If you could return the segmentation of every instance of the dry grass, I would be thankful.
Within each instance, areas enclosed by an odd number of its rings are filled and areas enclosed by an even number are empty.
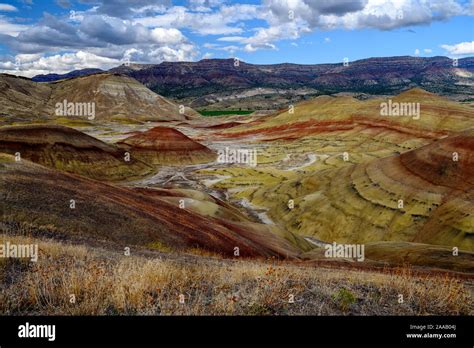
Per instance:
[[[420,315],[431,314],[446,315],[473,314],[473,299],[470,290],[462,280],[446,276],[432,277],[414,275],[408,267],[380,273],[318,268],[271,262],[221,260],[198,257],[170,259],[148,258],[140,256],[125,256],[121,253],[82,246],[74,246],[24,237],[0,235],[0,242],[7,241],[18,244],[39,243],[40,253],[38,263],[17,259],[0,259],[0,314],[93,315],[152,314],[169,315],[334,315],[342,314],[369,315]],[[403,294],[404,303],[398,303],[398,294]],[[70,302],[72,293],[76,300],[74,304]],[[184,303],[180,303],[180,295],[184,295]],[[294,298],[294,303],[289,303],[291,294]]]

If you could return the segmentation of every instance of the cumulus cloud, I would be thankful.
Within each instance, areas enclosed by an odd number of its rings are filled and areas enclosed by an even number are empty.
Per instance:
[[[254,52],[259,49],[270,49],[275,50],[276,48],[277,47],[273,44],[269,43],[259,43],[257,44],[249,44],[245,45],[244,50],[247,52]]]
[[[97,67],[106,69],[123,63],[125,59],[138,63],[159,63],[163,61],[194,60],[200,51],[184,35],[179,29],[162,27],[148,27],[128,19],[123,19],[105,14],[98,14],[97,8],[91,10],[74,13],[70,16],[63,17],[55,16],[45,13],[40,21],[35,26],[26,26],[14,25],[0,17],[0,40],[12,50],[17,56],[2,57],[2,69],[9,70],[22,75],[29,76],[51,72],[63,72],[90,67]],[[26,60],[25,56],[35,58]],[[140,1],[140,6],[147,3]]]
[[[306,20],[311,27],[318,27],[321,16],[327,15],[342,16],[348,13],[362,10],[368,0],[329,0],[325,1],[311,0],[264,0],[264,4],[268,9],[271,14],[270,17],[270,21],[274,23],[288,22],[296,18]]]
[[[447,51],[449,55],[455,56],[470,55],[474,54],[474,41],[470,41],[472,42],[462,42],[457,44],[451,45],[444,44],[440,46]]]
[[[339,0],[320,1],[312,0],[266,0],[265,2],[273,16],[275,21],[286,22],[290,20],[289,11],[293,11],[294,17],[305,20],[312,29],[317,28],[328,29],[341,28],[350,29],[373,28],[387,30],[414,25],[427,24],[433,21],[446,19],[452,16],[462,14],[464,10],[462,6],[454,0],[401,0],[397,1],[383,0]]]
[[[339,26],[350,29],[373,28],[383,30],[389,30],[409,26],[428,24],[433,21],[442,20],[462,13],[462,7],[454,0],[432,0],[428,1],[416,0],[385,1],[369,0],[363,10],[354,13],[350,13],[338,18],[331,16],[323,17],[321,21],[323,26],[330,28]]]
[[[27,30],[29,27],[25,25],[17,24],[11,22],[7,19],[1,16],[0,17],[0,35],[4,35],[14,37],[18,36],[20,32]],[[4,39],[0,40],[0,42],[4,43],[6,38],[8,40],[6,36]]]
[[[151,37],[153,41],[157,43],[168,44],[175,44],[180,43],[186,41],[186,40],[183,34],[178,30],[174,28],[156,28],[152,30],[151,31]]]
[[[284,39],[296,39],[305,33],[319,29],[326,30],[338,29],[342,28],[352,30],[369,28],[383,30],[391,30],[403,27],[428,24],[434,21],[444,20],[453,16],[464,14],[473,6],[474,0],[468,5],[463,6],[455,0],[400,0],[396,1],[388,0],[328,0],[324,1],[314,0],[264,0],[263,5],[259,12],[261,17],[269,23],[269,27],[261,29],[251,38],[240,41],[251,45],[251,49],[256,47],[267,48],[275,42]]]
[[[14,6],[9,4],[1,3],[0,4],[0,11],[11,12],[18,11],[18,9]]]
[[[56,17],[45,13],[43,18],[37,25],[29,27],[12,27],[7,25],[3,31],[1,18],[0,21],[0,33],[12,34],[13,30],[17,31],[16,36],[10,35],[4,35],[1,40],[17,53],[45,53],[60,52],[66,50],[82,50],[107,57],[116,58],[123,56],[126,51],[132,48],[147,51],[152,51],[156,52],[159,47],[167,51],[164,46],[168,46],[170,52],[177,52],[181,58],[183,50],[178,46],[183,45],[186,52],[190,44],[186,37],[176,28],[162,28],[158,27],[148,28],[141,24],[105,15],[83,13],[72,20]]]
[[[207,12],[211,11],[213,7],[214,8],[217,7],[225,3],[225,0],[188,0],[188,4],[191,9],[196,11]]]
[[[77,51],[79,52],[53,55],[44,57],[38,54],[22,54],[15,56],[15,64],[4,64],[0,66],[5,73],[14,73],[22,76],[31,77],[40,74],[45,74],[53,72],[58,73],[66,73],[73,70],[88,68],[110,68],[119,65],[120,61],[99,56],[83,51]]]
[[[217,41],[232,42],[242,42],[248,38],[241,36],[226,36],[224,37],[217,38]]]
[[[240,25],[233,25],[243,21],[258,18],[261,16],[256,5],[240,4],[234,5],[224,5],[214,12],[210,13],[204,12],[191,12],[188,8],[181,6],[175,6],[171,8],[165,13],[158,15],[136,18],[135,22],[143,25],[147,27],[158,27],[175,28],[179,29],[183,28],[187,28],[201,35],[221,35],[238,34],[244,31]]]
[[[276,49],[276,41],[288,39],[295,40],[306,33],[319,29],[329,30],[342,28],[352,30],[370,28],[382,30],[390,30],[408,26],[428,24],[433,21],[442,20],[463,13],[466,9],[455,0],[400,0],[396,1],[388,0],[328,0],[324,1],[316,0],[263,0],[262,5],[258,8],[256,16],[268,23],[268,27],[256,28],[253,36],[245,37],[241,35],[227,36],[218,40],[223,41],[238,42],[244,45],[244,51],[253,52],[259,49]],[[234,27],[234,34],[241,34],[242,31]],[[226,34],[233,30],[228,30],[220,34]],[[251,10],[255,13],[255,7]]]
[[[148,41],[151,34],[148,29],[141,25],[136,25],[120,19],[103,15],[93,15],[91,16],[86,16],[79,26],[79,32],[85,34],[88,39],[92,38],[98,42],[119,45],[124,45],[136,43],[142,43]]]
[[[151,48],[130,49],[125,52],[124,57],[129,59],[132,62],[154,64],[165,61],[193,61],[199,54],[199,52],[193,44],[182,44],[178,46],[162,46],[156,45]]]
[[[285,39],[295,39],[299,38],[302,33],[309,32],[310,30],[304,22],[296,20],[294,21],[273,26],[266,28],[260,28],[256,31],[255,35],[245,40],[244,42],[254,45],[267,45],[278,40]]]
[[[238,36],[230,36],[219,38],[218,41],[236,42],[245,46],[243,47],[238,47],[239,50],[243,50],[247,52],[254,52],[258,50],[265,49],[276,50],[277,46],[273,43],[283,39],[290,39],[294,40],[300,37],[301,34],[309,31],[304,22],[296,19],[295,21],[287,22],[264,28],[262,27],[253,29],[255,32],[253,36],[248,37]]]
[[[465,11],[466,16],[467,15],[474,16],[474,0],[471,0],[470,4],[467,7]]]
[[[104,0],[100,1],[94,0],[81,0],[82,3],[94,5],[94,11],[97,13],[119,18],[130,18],[139,13],[147,13],[151,12],[162,11],[171,6],[171,0]],[[98,2],[100,4],[96,6]]]

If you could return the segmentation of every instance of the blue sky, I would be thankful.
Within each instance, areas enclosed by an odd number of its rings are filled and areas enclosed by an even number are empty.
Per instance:
[[[52,72],[62,73],[87,67],[109,68],[129,61],[133,63],[154,63],[183,60],[194,61],[204,58],[223,58],[236,57],[250,63],[264,64],[288,62],[309,64],[341,62],[346,56],[350,61],[364,58],[403,55],[465,57],[474,55],[474,0],[261,0],[249,1],[203,0],[55,0],[48,1],[32,0],[0,1],[0,72],[29,76]]]

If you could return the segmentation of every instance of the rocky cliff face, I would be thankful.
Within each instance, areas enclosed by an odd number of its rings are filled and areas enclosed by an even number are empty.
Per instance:
[[[213,93],[262,87],[277,88],[294,88],[309,87],[325,93],[335,93],[343,91],[379,94],[387,94],[397,93],[407,88],[419,86],[436,93],[473,96],[474,70],[474,58],[459,59],[456,66],[450,58],[444,57],[427,58],[404,56],[400,57],[372,58],[351,62],[345,67],[342,63],[336,64],[302,65],[296,64],[257,65],[240,62],[237,67],[233,59],[210,59],[197,62],[166,62],[156,65],[148,65],[128,67],[120,66],[110,71],[123,73],[133,77],[151,89],[163,95],[177,98],[200,97]]]

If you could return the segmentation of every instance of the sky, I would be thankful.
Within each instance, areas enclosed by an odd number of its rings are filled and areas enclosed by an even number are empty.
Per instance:
[[[31,77],[39,74],[62,73],[85,68],[107,69],[126,63],[148,63],[157,64],[164,61],[195,61],[211,58],[235,58],[253,64],[293,63],[306,64],[335,63],[373,57],[398,56],[406,55],[423,57],[444,56],[455,58],[474,56],[474,0],[254,0],[242,1],[220,0],[26,0],[8,1],[0,0],[0,72]]]

